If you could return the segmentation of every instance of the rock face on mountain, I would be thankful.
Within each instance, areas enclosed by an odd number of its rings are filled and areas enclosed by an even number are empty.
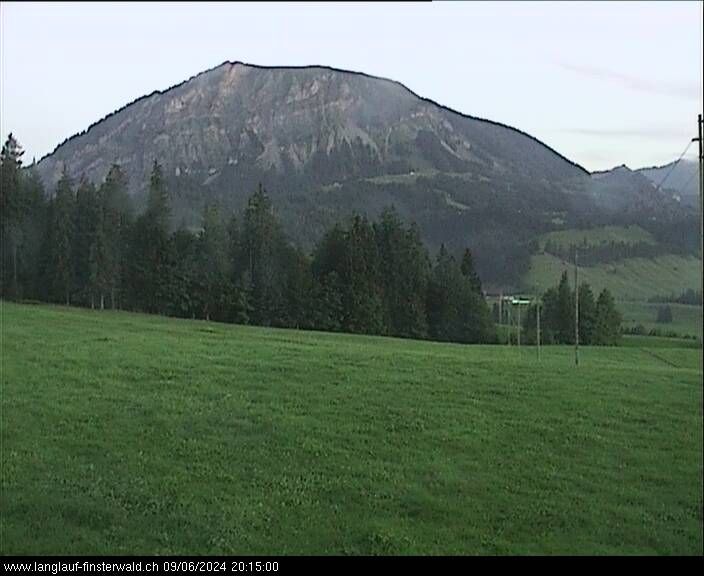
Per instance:
[[[199,174],[210,183],[226,172],[273,172],[324,184],[334,179],[420,172],[431,170],[466,173],[474,171],[498,176],[521,173],[528,177],[554,181],[585,175],[583,170],[529,136],[502,125],[466,117],[422,99],[397,82],[321,67],[295,68],[263,68],[237,63],[225,63],[166,91],[140,99],[92,126],[89,130],[68,140],[39,163],[39,172],[51,183],[57,181],[64,166],[75,176],[82,174],[99,181],[114,161],[125,167],[136,187],[143,185],[155,157],[174,175]]]
[[[480,270],[488,279],[504,278],[521,273],[515,264],[524,257],[535,234],[569,223],[575,215],[598,214],[602,200],[611,208],[614,192],[602,193],[601,177],[594,179],[583,169],[527,134],[497,123],[466,116],[418,96],[397,82],[324,67],[270,68],[227,62],[172,88],[140,98],[63,143],[38,163],[37,170],[51,191],[65,168],[74,179],[83,175],[99,183],[113,163],[119,163],[127,173],[132,193],[138,198],[144,193],[153,161],[160,161],[169,180],[175,224],[198,225],[204,202],[216,201],[225,209],[240,209],[260,181],[265,185],[289,235],[309,248],[332,223],[356,211],[375,216],[384,206],[393,205],[403,218],[417,222],[425,239],[433,249],[443,242],[454,248],[472,246]]]

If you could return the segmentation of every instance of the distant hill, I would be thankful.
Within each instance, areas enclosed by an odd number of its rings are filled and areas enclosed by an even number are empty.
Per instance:
[[[630,170],[625,164],[611,170],[593,173],[589,193],[600,206],[611,213],[633,212],[638,213],[651,213],[672,205],[673,201],[672,195],[657,189],[651,180],[639,172]]]
[[[593,175],[527,133],[499,123],[465,115],[417,95],[396,81],[325,67],[263,67],[228,61],[171,88],[142,97],[65,141],[38,163],[37,170],[51,191],[65,167],[71,176],[102,180],[112,163],[119,163],[127,173],[133,195],[141,202],[153,160],[163,164],[172,195],[174,225],[198,226],[204,203],[216,200],[224,209],[240,209],[260,181],[265,185],[289,236],[309,249],[333,223],[357,211],[375,217],[386,205],[394,205],[404,219],[417,222],[426,242],[435,250],[443,243],[456,250],[471,245],[481,274],[488,282],[513,282],[525,271],[536,236],[555,229],[608,223],[615,216],[637,222],[656,214],[658,219],[678,217],[679,203],[653,193],[652,183],[644,176],[627,170]]]
[[[660,183],[667,176],[666,180],[664,181],[663,188],[670,191],[685,204],[698,207],[699,199],[699,193],[697,177],[698,169],[697,161],[683,159],[673,168],[674,162],[661,166],[642,168],[637,171],[656,185]]]

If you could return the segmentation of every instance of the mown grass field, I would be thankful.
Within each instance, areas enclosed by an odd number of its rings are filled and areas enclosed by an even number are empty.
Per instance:
[[[530,348],[484,347],[234,326],[130,314],[2,303],[2,340],[0,540],[3,554],[594,554],[702,554],[702,387],[698,350],[685,347],[582,349],[582,366],[574,368],[569,347],[544,348],[541,363]]]
[[[701,262],[698,258],[673,255],[666,255],[653,258],[633,258],[592,267],[579,267],[580,282],[587,281],[597,295],[604,288],[608,288],[617,300],[638,301],[647,301],[649,297],[674,294],[678,295],[689,288],[699,289],[700,281]],[[573,279],[573,264],[549,254],[532,255],[530,268],[524,280],[527,292],[542,293],[547,289],[558,284],[563,271],[568,271],[571,283]]]

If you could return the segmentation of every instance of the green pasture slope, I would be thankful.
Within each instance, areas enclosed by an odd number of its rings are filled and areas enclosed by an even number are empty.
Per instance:
[[[641,324],[648,330],[656,329],[664,333],[671,332],[684,336],[698,336],[701,340],[702,334],[702,307],[675,303],[665,304],[642,302],[619,302],[618,307],[623,315],[624,321],[624,327],[631,328]],[[657,323],[658,309],[662,306],[669,306],[671,310],[673,319],[672,323]]]
[[[466,346],[381,338],[234,326],[121,313],[2,303],[2,340],[0,540],[3,554],[553,554],[702,554],[702,390],[698,350],[684,347],[583,349],[580,368],[572,367],[570,347],[544,348],[540,364],[531,348]]]
[[[701,261],[696,257],[667,254],[652,258],[630,258],[613,262],[579,268],[580,281],[587,281],[597,295],[603,288],[608,288],[616,299],[626,327],[630,328],[641,323],[649,330],[654,328],[689,336],[701,336],[702,311],[700,306],[673,305],[673,325],[656,324],[657,305],[646,302],[653,296],[678,295],[688,289],[700,290]],[[655,244],[655,240],[649,232],[635,225],[631,226],[607,226],[584,230],[570,229],[551,232],[540,237],[539,244],[541,251],[548,241],[563,248],[568,248],[575,244],[592,246],[612,242],[634,244],[638,243]],[[523,280],[524,290],[530,294],[542,293],[547,289],[557,285],[563,272],[567,270],[571,283],[574,275],[573,262],[565,261],[551,254],[541,253],[531,257],[530,268]]]
[[[597,295],[603,288],[608,288],[617,300],[637,300],[646,301],[649,297],[681,293],[689,288],[698,289],[700,282],[700,260],[690,256],[665,255],[653,258],[631,258],[616,262],[589,267],[579,267],[580,282],[587,281]],[[570,282],[573,282],[573,264],[562,260],[550,254],[540,254],[531,257],[531,265],[524,281],[527,290],[534,293],[541,293],[548,288],[558,285],[562,271],[568,271]]]
[[[629,226],[607,226],[583,230],[575,229],[570,229],[551,232],[542,236],[539,244],[542,250],[547,240],[563,248],[568,248],[573,245],[581,246],[585,243],[590,246],[604,243],[615,242],[620,242],[630,244],[642,243],[655,244],[656,242],[652,235],[642,228],[636,225]]]

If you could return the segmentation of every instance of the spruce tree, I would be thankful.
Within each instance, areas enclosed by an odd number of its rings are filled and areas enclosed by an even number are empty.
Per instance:
[[[430,264],[427,252],[420,239],[420,235],[416,226],[405,227],[394,209],[386,209],[382,213],[378,223],[374,226],[380,261],[380,275],[384,313],[384,322],[390,335],[406,337],[424,337],[427,332],[427,324],[425,301]]]
[[[172,274],[175,266],[175,257],[169,233],[170,210],[167,191],[160,166],[155,161],[151,174],[146,211],[138,219],[131,231],[130,244],[129,271],[130,294],[133,306],[140,310],[153,313],[165,313],[170,307],[170,295],[174,288],[171,284],[173,280]]]
[[[56,193],[53,201],[52,214],[50,248],[51,252],[50,261],[50,272],[49,276],[52,288],[52,299],[56,301],[62,301],[68,306],[71,302],[71,297],[74,284],[74,238],[75,224],[74,220],[75,208],[75,198],[71,181],[65,168],[57,185]]]
[[[227,317],[228,321],[240,324],[249,324],[252,308],[249,299],[248,290],[244,286],[243,254],[241,233],[236,216],[233,214],[230,218],[227,226],[228,242],[228,258],[230,271],[229,282],[230,289],[228,301],[228,310]]]
[[[621,334],[621,315],[616,309],[614,300],[608,289],[604,289],[599,296],[596,305],[596,318],[594,332],[593,343],[597,345],[614,345],[619,342]]]
[[[153,164],[150,180],[147,202],[146,216],[151,225],[163,235],[168,235],[170,218],[170,205],[168,192],[160,164],[155,160]]]
[[[470,277],[464,274],[461,265],[442,245],[428,284],[428,315],[429,333],[433,339],[466,343],[496,342],[495,327],[491,317],[491,311],[483,296],[476,291],[477,286]]]
[[[556,333],[556,337],[559,343],[568,344],[574,343],[575,308],[574,297],[574,293],[570,288],[567,271],[564,271],[561,277],[559,285],[557,290],[558,322]]]
[[[47,204],[43,185],[33,166],[23,169],[20,186],[24,200],[24,215],[19,224],[21,242],[18,246],[16,263],[17,271],[18,297],[40,299],[43,283],[40,274],[41,250],[46,228]]]
[[[98,225],[102,219],[100,207],[95,187],[83,177],[78,187],[76,194],[73,243],[73,255],[74,275],[76,298],[77,303],[94,307],[97,288],[98,273],[97,268],[97,237]]]
[[[284,285],[283,302],[284,306],[282,314],[283,326],[297,328],[312,328],[310,310],[315,304],[311,302],[312,279],[309,258],[300,250],[291,246],[286,246],[284,250]]]
[[[18,294],[18,250],[22,241],[20,224],[25,214],[25,208],[21,191],[21,157],[24,152],[11,132],[0,153],[0,241],[2,245],[2,254],[0,254],[0,295],[5,297],[16,298]]]
[[[320,330],[339,331],[343,329],[343,321],[345,314],[344,302],[345,282],[347,275],[344,264],[346,256],[346,234],[341,225],[337,224],[330,228],[317,245],[314,251],[311,267],[313,279],[313,294],[311,314],[313,327]]]
[[[581,344],[587,345],[591,344],[593,340],[596,320],[596,306],[593,293],[588,283],[584,282],[579,286],[579,339]]]
[[[465,251],[462,258],[461,267],[462,274],[469,280],[472,291],[480,295],[482,294],[482,288],[481,281],[478,274],[475,269],[474,263],[471,251],[468,247]]]
[[[429,334],[432,339],[444,341],[449,341],[454,339],[459,331],[457,326],[458,312],[456,305],[456,299],[451,291],[456,284],[453,280],[454,271],[456,264],[453,258],[442,244],[436,258],[436,262],[430,276],[427,288],[427,298],[426,302]]]
[[[280,226],[274,215],[272,204],[261,183],[257,190],[249,199],[245,210],[239,246],[239,254],[237,260],[237,267],[240,272],[239,282],[247,292],[247,299],[252,308],[250,316],[253,323],[261,325],[277,324],[282,295],[281,270],[279,256],[283,242]]]
[[[102,221],[102,242],[97,255],[98,263],[98,284],[101,290],[101,301],[103,293],[109,297],[110,307],[114,308],[118,305],[119,297],[123,287],[127,246],[129,242],[130,228],[133,219],[131,203],[127,190],[127,178],[119,165],[113,163],[100,189],[99,197],[101,203]]]
[[[228,233],[225,225],[220,216],[217,206],[213,205],[206,205],[203,215],[203,228],[198,240],[198,261],[202,272],[201,276],[204,292],[202,300],[203,306],[202,316],[207,320],[213,319],[220,320],[224,319],[227,313],[226,296],[229,290]]]
[[[541,340],[547,344],[560,343],[559,334],[561,327],[561,312],[559,302],[559,297],[558,290],[554,287],[547,289],[542,297],[541,320]]]
[[[658,307],[657,317],[656,319],[657,323],[672,323],[673,319],[671,306],[668,305]]]
[[[200,238],[182,226],[172,234],[170,243],[174,254],[174,261],[171,270],[171,276],[165,300],[167,314],[188,318],[206,318],[207,307],[205,303],[206,292],[205,288],[204,267],[201,260],[200,247]]]
[[[380,334],[384,332],[384,325],[379,276],[379,256],[373,229],[367,218],[356,215],[345,235],[345,248],[343,272],[343,277],[345,281],[345,288],[343,300],[344,310],[343,325],[346,331],[355,333]]]

